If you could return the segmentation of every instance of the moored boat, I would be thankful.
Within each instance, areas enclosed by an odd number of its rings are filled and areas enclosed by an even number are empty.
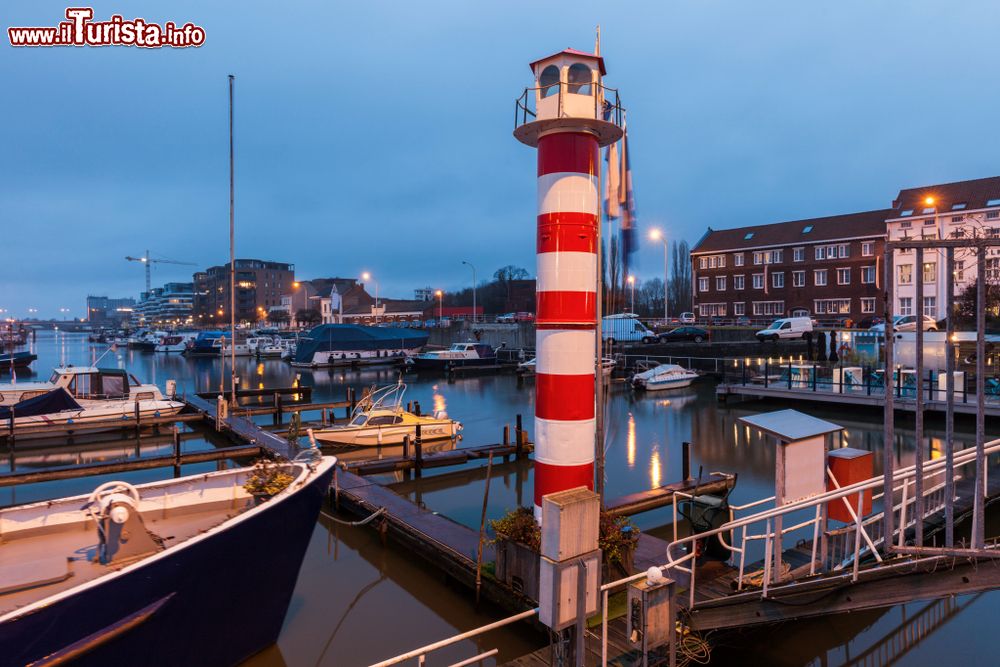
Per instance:
[[[188,348],[188,343],[194,339],[197,334],[190,332],[177,332],[163,336],[155,347],[155,352],[168,353],[182,353]]]
[[[0,354],[0,373],[9,372],[12,366],[15,370],[27,367],[37,359],[36,354],[26,351]]]
[[[324,324],[314,328],[295,342],[295,352],[291,362],[293,366],[304,367],[337,366],[352,366],[400,363],[418,352],[427,342],[429,334],[409,329],[388,328],[346,324]]]
[[[244,486],[254,473],[254,468],[241,468],[133,486],[123,482],[104,483],[90,495],[53,500],[0,510],[4,539],[0,554],[0,637],[4,664],[61,664],[126,665],[237,664],[274,642],[278,637],[315,522],[332,477],[335,457],[324,457],[279,464],[291,482],[261,504]]]
[[[417,425],[421,430],[421,440],[429,441],[456,438],[462,428],[461,423],[448,417],[447,413],[442,410],[430,415],[422,415],[407,411],[401,404],[406,385],[401,382],[375,391],[359,403],[347,424],[335,425],[312,432],[315,439],[323,444],[347,446],[401,445],[405,437],[415,438]]]
[[[661,364],[642,372],[636,373],[631,379],[631,383],[634,388],[653,391],[686,387],[699,377],[698,373],[684,368],[675,364]]]
[[[480,366],[493,366],[497,364],[496,350],[490,344],[469,342],[467,343],[454,343],[449,349],[428,351],[413,356],[410,361],[416,370],[434,370],[439,371],[457,367]]]
[[[518,364],[518,370],[526,375],[530,375],[536,373],[537,359],[533,358],[529,360]],[[610,357],[602,357],[602,375],[606,378],[611,376],[616,365],[616,361]]]

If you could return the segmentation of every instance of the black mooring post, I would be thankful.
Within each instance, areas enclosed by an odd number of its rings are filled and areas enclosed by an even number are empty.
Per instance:
[[[686,481],[691,479],[690,470],[690,453],[691,443],[686,441],[682,443],[682,479]]]
[[[181,473],[181,444],[180,433],[178,427],[174,425],[172,433],[174,461],[174,478],[180,477]]]
[[[524,441],[522,425],[522,416],[519,412],[516,416],[515,425],[515,443],[516,459],[520,460],[524,457],[523,445]]]
[[[416,477],[422,477],[422,469],[423,461],[422,446],[421,425],[417,424],[415,427],[415,472]]]

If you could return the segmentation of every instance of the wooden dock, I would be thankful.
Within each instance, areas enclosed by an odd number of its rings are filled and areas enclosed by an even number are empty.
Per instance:
[[[737,397],[758,400],[800,401],[861,407],[880,410],[884,410],[885,400],[881,393],[868,393],[864,387],[849,391],[841,391],[818,388],[815,391],[809,387],[789,387],[785,384],[774,382],[767,385],[752,383],[720,383],[716,388],[716,396],[721,401],[725,401],[730,397]],[[954,404],[955,415],[976,416],[977,396],[972,393],[963,394],[956,392]],[[903,393],[893,399],[895,411],[914,412],[916,402],[914,396]],[[944,415],[946,408],[946,400],[924,398],[924,414],[938,413]],[[1000,400],[995,396],[987,396],[985,406],[985,417],[989,419],[1000,417]]]
[[[736,482],[736,477],[732,475],[713,473],[699,480],[690,478],[677,482],[623,496],[610,501],[606,505],[606,511],[614,515],[632,515],[658,508],[673,505],[676,501],[678,493],[688,495],[716,495],[725,493],[734,487]]]

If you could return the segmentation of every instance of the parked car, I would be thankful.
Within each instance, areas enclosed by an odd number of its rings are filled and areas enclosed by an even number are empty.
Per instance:
[[[535,314],[531,312],[522,312],[518,311],[515,316],[515,321],[520,322],[534,322],[535,318]]]
[[[746,316],[740,316],[735,319],[735,326],[750,326],[751,322],[750,318]]]
[[[607,316],[602,319],[602,339],[611,343],[618,342],[633,342],[654,343],[658,341],[657,335],[639,321],[635,315],[627,313]]]
[[[682,312],[679,319],[681,324],[695,324],[696,320],[695,316],[693,312]]]
[[[813,332],[813,322],[810,317],[791,317],[776,320],[768,327],[759,331],[755,334],[759,341],[763,342],[768,340],[772,341],[776,341],[780,339],[798,339],[811,336]]]
[[[500,315],[496,317],[496,323],[514,323],[516,320],[516,314],[512,312]]]
[[[689,326],[681,326],[658,335],[660,342],[691,341],[699,343],[709,339],[709,332],[705,329],[699,327]]]
[[[870,316],[861,320],[858,324],[858,329],[866,329],[870,330],[874,326],[884,323],[884,318],[876,316]]]
[[[893,317],[893,330],[897,332],[916,331],[918,315],[898,315]],[[928,315],[922,315],[923,331],[937,331],[938,327],[935,319]],[[873,326],[868,330],[884,333],[885,329],[885,322]]]

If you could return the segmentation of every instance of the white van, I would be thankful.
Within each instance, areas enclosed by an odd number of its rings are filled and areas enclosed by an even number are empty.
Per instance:
[[[620,342],[633,342],[654,343],[659,340],[655,334],[638,320],[634,314],[627,313],[607,316],[602,319],[602,339],[611,343]]]
[[[810,317],[791,317],[776,320],[767,328],[759,331],[755,334],[759,341],[776,341],[780,339],[798,339],[806,337],[811,337],[813,332],[813,323]]]

